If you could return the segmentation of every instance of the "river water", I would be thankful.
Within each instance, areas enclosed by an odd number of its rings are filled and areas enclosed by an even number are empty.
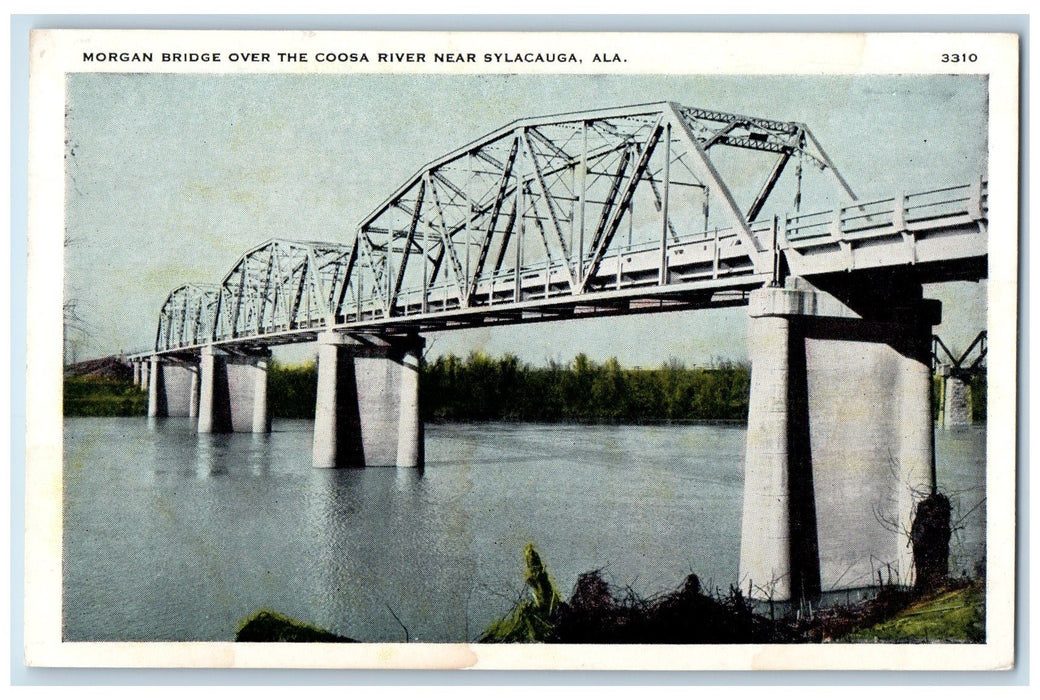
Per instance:
[[[186,418],[68,418],[65,422],[63,601],[64,638],[68,641],[105,640],[144,641],[232,640],[241,622],[264,607],[362,641],[405,641],[466,641],[474,639],[491,621],[505,613],[523,591],[523,545],[534,542],[563,595],[568,595],[580,573],[601,568],[608,581],[646,595],[678,586],[689,572],[724,591],[737,579],[745,428],[726,425],[597,426],[486,424],[427,425],[425,470],[382,468],[319,471],[311,466],[311,421],[275,420],[271,435],[196,435]],[[953,496],[955,531],[950,562],[955,571],[967,570],[984,557],[985,430],[936,431],[939,487]]]

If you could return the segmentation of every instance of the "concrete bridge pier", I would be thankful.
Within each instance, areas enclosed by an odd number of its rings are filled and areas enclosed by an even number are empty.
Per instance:
[[[197,412],[199,433],[216,433],[239,432],[266,433],[270,431],[271,424],[267,396],[267,374],[270,358],[270,351],[233,354],[210,345],[202,349],[198,379],[199,385]]]
[[[199,413],[200,376],[201,370],[200,365],[192,365],[190,368],[190,380],[188,417],[197,421]]]
[[[193,414],[193,407],[197,407],[198,367],[193,361],[178,358],[160,359],[157,355],[149,359],[148,410],[148,417],[194,417],[197,413],[197,408]]]
[[[940,426],[944,428],[969,426],[973,423],[972,412],[973,404],[970,384],[966,378],[955,372],[948,366],[941,366],[939,371],[941,391],[938,422]]]
[[[417,336],[387,338],[371,336],[351,336],[335,332],[324,332],[318,338],[318,382],[313,450],[315,467],[378,466],[421,467],[424,460],[424,441],[423,426],[419,413],[419,364],[425,341]]]
[[[154,355],[148,361],[149,368],[148,375],[148,417],[166,416],[167,414],[165,390],[162,373],[162,368],[161,361],[158,356]]]
[[[909,534],[916,503],[934,491],[934,424],[931,414],[930,327],[939,321],[939,303],[921,298],[920,284],[899,287],[900,294],[882,300],[876,286],[861,290],[846,288],[829,293],[793,277],[784,288],[764,288],[752,292],[750,302],[749,348],[752,364],[739,580],[754,598],[799,601],[826,592],[872,586],[879,582],[908,585],[914,581]]]
[[[142,360],[140,363],[139,388],[143,391],[150,391],[149,370],[151,364],[150,360]]]
[[[141,362],[136,360],[132,360],[131,363],[133,374],[133,381],[134,385],[141,387]]]

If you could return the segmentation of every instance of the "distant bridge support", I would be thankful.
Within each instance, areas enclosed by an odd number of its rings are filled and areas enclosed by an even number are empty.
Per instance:
[[[967,426],[973,424],[974,397],[971,390],[971,379],[985,371],[983,363],[987,355],[987,333],[984,329],[975,338],[965,351],[959,355],[955,355],[937,335],[933,339],[933,365],[936,374],[940,379],[940,390],[938,425],[944,428],[954,428]]]
[[[815,286],[800,278],[789,278],[787,286],[763,288],[751,293],[749,338],[752,372],[746,455],[740,577],[755,598],[798,601],[824,592],[877,585],[879,574],[884,583],[911,585],[914,571],[908,536],[916,503],[934,491],[934,427],[931,411],[931,326],[939,322],[939,302],[922,299],[920,284],[887,285],[846,283]]]
[[[133,374],[133,382],[135,386],[140,387],[141,385],[141,362],[134,359],[131,363]]]
[[[149,374],[149,370],[151,362],[147,357],[139,362],[139,388],[143,391],[150,391]]]
[[[313,449],[315,467],[378,466],[421,467],[424,461],[423,426],[419,413],[419,363],[425,341],[417,335],[395,338],[368,336],[351,336],[335,332],[323,332],[318,337],[318,380]]]
[[[148,416],[153,417],[196,417],[198,402],[198,365],[195,361],[176,358],[153,356],[148,363]]]
[[[198,433],[248,432],[257,433],[269,433],[271,424],[267,396],[267,374],[271,351],[244,353],[230,353],[210,346],[202,347],[199,377]]]
[[[938,423],[943,428],[968,426],[973,423],[972,411],[973,407],[972,395],[970,383],[966,377],[954,371],[948,366],[939,367],[939,374],[941,378],[941,397],[939,403],[939,412]]]

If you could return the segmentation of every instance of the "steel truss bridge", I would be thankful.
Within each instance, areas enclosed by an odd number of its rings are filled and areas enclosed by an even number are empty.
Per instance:
[[[279,344],[313,341],[321,331],[392,335],[488,325],[746,304],[749,292],[792,275],[808,277],[910,269],[916,282],[985,278],[987,249],[987,187],[983,180],[869,201],[859,200],[806,124],[730,114],[664,102],[518,120],[423,166],[359,223],[352,243],[271,239],[246,252],[217,284],[187,284],[172,291],[162,307],[153,350],[142,355],[190,353],[212,344],[244,351]]]
[[[988,331],[982,330],[974,339],[963,352],[958,355],[949,349],[938,335],[933,335],[932,344],[932,367],[933,373],[945,367],[950,374],[960,377],[969,377],[976,373],[985,372],[985,361],[988,351]]]

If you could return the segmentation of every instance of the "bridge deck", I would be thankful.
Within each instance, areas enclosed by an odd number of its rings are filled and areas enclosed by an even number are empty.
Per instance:
[[[747,292],[773,280],[774,270],[757,271],[743,240],[732,227],[676,237],[664,247],[650,243],[619,244],[601,260],[588,291],[575,293],[570,282],[578,261],[545,260],[521,268],[519,276],[509,268],[475,281],[473,295],[467,299],[453,282],[401,290],[392,309],[372,294],[345,306],[349,313],[332,316],[317,313],[289,323],[258,324],[251,329],[219,329],[208,337],[182,340],[171,333],[170,343],[159,342],[159,353],[188,353],[210,343],[243,348],[313,341],[321,330],[391,334],[574,318],[741,305],[747,302]],[[950,266],[963,270],[962,277],[976,278],[987,253],[986,183],[942,188],[905,196],[851,204],[840,209],[753,222],[749,229],[762,247],[784,258],[791,274],[804,276],[910,267],[922,282],[932,281],[939,266],[948,279]],[[307,245],[341,250],[340,244],[312,243]],[[197,287],[203,296],[216,292]],[[590,257],[582,262],[588,270]]]

